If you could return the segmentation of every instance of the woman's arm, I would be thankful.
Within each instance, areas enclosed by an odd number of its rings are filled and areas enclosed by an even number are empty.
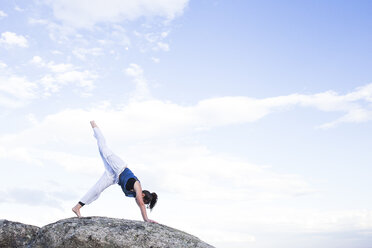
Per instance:
[[[146,208],[144,203],[143,200],[142,189],[140,184],[137,180],[134,185],[134,190],[136,193],[136,201],[139,207],[144,221],[147,222],[156,223],[158,223],[154,221],[149,219],[147,216]]]

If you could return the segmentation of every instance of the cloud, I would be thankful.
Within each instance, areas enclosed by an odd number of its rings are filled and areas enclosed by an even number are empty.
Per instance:
[[[158,64],[159,62],[160,64],[160,59],[155,57],[151,57],[151,59],[153,62]]]
[[[277,230],[281,227],[283,232],[288,231],[306,233],[326,233],[347,231],[372,229],[372,211],[363,209],[341,210],[323,210],[310,207],[306,208],[295,208],[287,206],[288,207],[277,207],[277,209],[269,207],[264,207],[243,215],[246,219],[251,221],[251,225],[257,225],[257,229],[263,226],[271,227],[267,231]],[[266,215],[261,214],[265,211]]]
[[[169,44],[164,41],[167,37],[169,35],[170,31],[156,31],[152,30],[152,32],[144,32],[134,31],[133,33],[135,37],[144,39],[147,42],[143,44],[140,44],[141,50],[144,51],[150,50],[157,51],[161,50],[166,52],[170,51],[170,49]],[[144,31],[149,31],[147,30],[146,30]]]
[[[22,12],[25,10],[16,5],[14,8],[15,11]]]
[[[3,63],[5,62],[0,61],[0,70],[6,68],[7,66],[7,64]]]
[[[70,37],[77,34],[75,29],[69,26],[64,25],[56,23],[50,20],[45,19],[41,19],[29,18],[28,22],[32,25],[44,25],[49,32],[49,36],[51,40],[61,43],[70,41]]]
[[[279,199],[296,198],[309,194],[313,194],[317,191],[298,175],[294,175],[281,173],[275,173],[270,167],[261,165],[256,165],[232,156],[215,153],[201,145],[195,144],[184,144],[181,142],[158,142],[155,144],[151,143],[147,145],[142,144],[137,146],[133,145],[130,150],[130,156],[138,174],[142,174],[146,178],[151,178],[151,185],[156,185],[161,192],[165,192],[176,195],[182,195],[185,200],[192,201],[218,201],[222,194],[225,201],[233,201],[238,198],[242,201],[258,202],[265,202]],[[228,182],[227,185],[220,182]],[[153,173],[154,169],[157,173]]]
[[[0,61],[0,70],[2,70],[2,75],[0,75],[0,105],[9,108],[17,108],[22,107],[37,99],[50,96],[60,91],[70,85],[74,86],[73,91],[81,96],[91,96],[91,91],[95,88],[94,81],[98,77],[94,72],[87,70],[83,70],[71,64],[59,63],[59,64],[52,61],[46,62],[39,56],[35,56],[30,60],[30,64],[47,71],[40,74],[40,78],[31,81],[24,76],[17,75],[7,68],[6,64]]]
[[[7,76],[6,74],[0,77],[0,105],[8,107],[18,107],[23,106],[29,102],[37,97],[37,89],[38,87],[36,83],[28,81],[25,77],[21,77],[14,75]]]
[[[85,70],[82,71],[77,67],[71,64],[60,63],[58,64],[52,61],[46,63],[40,56],[34,56],[30,62],[30,63],[42,68],[46,68],[50,71],[37,82],[43,87],[44,95],[49,96],[54,93],[59,92],[62,88],[67,85],[73,85],[81,89],[82,89],[81,95],[83,96],[90,95],[90,93],[94,88],[94,81],[98,76],[91,71]]]
[[[224,191],[216,181],[232,181],[239,190],[225,194],[232,198],[245,195],[247,200],[272,200],[289,197],[297,197],[317,192],[297,175],[275,173],[265,166],[253,165],[246,161],[240,161],[236,158],[214,154],[201,146],[178,143],[175,147],[166,140],[181,136],[196,135],[204,130],[242,123],[255,122],[274,112],[296,106],[313,107],[323,111],[334,111],[345,113],[337,122],[358,122],[370,120],[369,106],[362,103],[371,101],[371,85],[366,85],[344,95],[340,95],[334,92],[326,92],[310,95],[295,94],[283,96],[259,99],[244,97],[223,97],[201,100],[196,105],[185,106],[152,98],[132,98],[126,105],[114,106],[108,104],[87,109],[69,109],[50,115],[39,121],[34,118],[32,127],[16,134],[0,136],[0,141],[8,146],[7,150],[3,150],[2,155],[22,159],[28,163],[42,164],[49,159],[69,170],[73,168],[84,171],[84,165],[93,163],[89,157],[82,157],[78,154],[71,155],[67,150],[44,150],[47,143],[49,147],[74,147],[80,150],[91,141],[89,131],[84,123],[93,118],[104,123],[105,133],[111,138],[111,142],[122,150],[126,150],[134,142],[150,140],[160,142],[159,148],[154,147],[150,141],[149,147],[142,143],[139,153],[132,152],[131,156],[139,168],[146,174],[148,169],[141,168],[141,164],[151,164],[164,177],[160,178],[152,177],[163,191],[167,191],[167,185],[173,185],[172,191],[191,197],[198,187],[206,190],[198,197],[216,199],[219,193]],[[131,64],[126,70],[127,75],[133,77],[136,84],[135,96],[143,96],[148,90],[143,70],[138,64]],[[54,67],[55,64],[44,63],[42,59],[35,57],[33,61],[47,67],[49,66],[59,73],[71,70],[69,66]],[[196,166],[200,174],[200,178],[189,170],[190,165]],[[186,182],[193,182],[190,187],[185,187]],[[227,163],[231,170],[224,170]]]
[[[51,50],[52,54],[59,55],[63,55],[63,53],[62,52],[57,50],[53,50],[52,52]]]
[[[159,49],[165,51],[169,51],[170,49],[168,44],[163,42],[158,42],[157,45],[157,49]]]
[[[112,18],[108,18],[108,21],[105,21],[105,28],[96,24],[102,23],[99,21],[93,21],[95,15],[89,15],[88,19],[92,21],[91,26],[84,25],[80,28],[90,28],[84,31],[92,32],[96,36],[98,35],[106,38],[98,40],[94,39],[90,36],[78,34],[79,29],[76,25],[76,21],[70,24],[56,20],[29,18],[29,23],[35,25],[41,25],[45,26],[49,33],[49,37],[53,40],[61,44],[71,45],[72,43],[83,44],[84,47],[72,47],[71,49],[74,55],[81,60],[85,60],[87,55],[97,56],[105,53],[104,49],[113,51],[113,47],[117,45],[124,47],[125,50],[135,47],[139,48],[141,52],[156,50],[169,51],[169,44],[163,41],[165,40],[170,32],[169,27],[163,22],[161,27],[168,27],[167,30],[158,30],[159,25],[141,25],[140,29],[143,34],[139,32],[131,30],[132,27],[126,23],[117,22]],[[85,4],[79,2],[79,4],[73,4],[72,8],[74,8]],[[85,47],[88,43],[95,44],[90,48]],[[150,18],[149,22],[159,22],[155,20]],[[139,1],[137,1],[131,5],[135,5],[139,3]],[[80,18],[82,13],[78,13],[78,17]],[[97,3],[92,2],[92,6]],[[108,8],[105,5],[105,10]]]
[[[90,157],[89,156],[75,155],[67,152],[50,150],[43,148],[44,149],[39,148],[39,149],[32,146],[24,145],[25,146],[13,147],[15,146],[5,147],[0,147],[0,158],[15,161],[22,162],[30,166],[44,166],[52,164],[59,166],[63,168],[69,172],[77,172],[84,173],[90,175],[98,175],[102,170],[101,162],[98,156]],[[64,142],[65,145],[69,142]]]
[[[4,18],[8,16],[6,13],[1,10],[0,11],[0,19]]]
[[[161,37],[164,38],[168,36],[170,32],[171,31],[165,31],[161,33]]]
[[[8,46],[15,46],[24,47],[22,48],[28,47],[28,42],[26,38],[24,36],[15,34],[15,33],[7,31],[8,32],[4,32],[1,34],[0,43],[1,44]]]
[[[256,201],[265,202],[280,199],[295,198],[314,193],[314,189],[298,175],[294,175],[274,172],[267,166],[255,165],[231,156],[216,154],[201,145],[169,141],[160,141],[137,145],[133,139],[127,139],[130,134],[138,132],[136,126],[126,126],[124,121],[117,122],[117,117],[122,113],[111,110],[95,110],[90,111],[78,110],[67,110],[34,122],[32,127],[16,134],[0,136],[0,142],[8,145],[0,148],[0,158],[19,161],[31,166],[44,166],[57,165],[68,171],[78,172],[84,175],[91,174],[98,175],[103,169],[88,122],[90,116],[95,116],[110,123],[114,123],[118,125],[103,125],[102,129],[112,150],[119,152],[119,156],[126,160],[149,185],[157,185],[157,189],[162,192],[183,196],[185,200],[208,200],[217,201],[222,194],[226,200],[233,200],[237,198],[252,202]],[[87,147],[93,152],[92,156],[82,156]],[[221,182],[230,182],[230,185],[222,185]],[[125,132],[127,138],[122,138]],[[125,151],[124,157],[120,151]],[[199,173],[194,173],[196,168]],[[153,173],[154,169],[157,173]]]
[[[20,146],[18,147],[14,147],[10,149],[6,147],[0,147],[0,158],[7,159],[11,159],[12,161],[16,161],[23,162],[29,165],[33,165],[40,166],[42,165],[42,163],[32,152],[27,146]]]
[[[133,78],[133,82],[135,83],[136,87],[135,91],[133,92],[131,96],[132,100],[142,100],[150,98],[150,91],[148,87],[147,80],[145,79],[143,69],[138,65],[134,63],[130,64],[128,68],[125,69],[125,73],[129,76]]]
[[[77,28],[90,28],[99,23],[116,23],[127,20],[135,20],[141,17],[159,17],[171,20],[182,14],[189,1],[187,0],[159,0],[149,1],[145,0],[131,1],[127,1],[109,0],[104,2],[95,0],[96,1],[86,1],[60,0],[53,1],[45,0],[44,2],[52,8],[54,15],[57,19],[70,26]]]
[[[100,48],[97,47],[88,49],[84,48],[79,48],[75,49],[72,51],[73,55],[74,55],[78,58],[82,60],[86,60],[86,56],[88,55],[93,56],[99,56],[104,54],[103,50]]]
[[[44,66],[45,64],[43,60],[40,56],[34,56],[31,60],[30,62],[34,64]]]
[[[49,207],[56,208],[62,210],[62,204],[63,200],[70,200],[76,197],[73,193],[67,193],[63,191],[53,191],[36,189],[24,188],[13,188],[9,189],[0,191],[0,203],[11,203],[22,204],[32,206],[40,206],[44,205]]]

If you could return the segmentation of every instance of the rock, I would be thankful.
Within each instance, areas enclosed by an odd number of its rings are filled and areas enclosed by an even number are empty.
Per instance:
[[[3,246],[3,236],[1,236],[0,247],[5,247],[58,248],[66,247],[97,248],[102,247],[141,248],[170,248],[172,247],[187,248],[191,247],[196,248],[213,248],[212,246],[191,235],[164,225],[130,220],[101,217],[87,217],[83,218],[74,218],[64,219],[41,228],[8,221],[6,226],[2,225],[0,233],[9,232],[8,236],[12,238],[6,240]],[[9,228],[9,226],[15,226],[18,228]],[[22,235],[16,234],[18,232]]]
[[[16,247],[18,248],[23,247],[27,247],[27,245],[33,241],[37,235],[37,233],[40,228],[35,226],[23,224],[23,223],[7,221],[8,220],[0,220],[0,247]]]

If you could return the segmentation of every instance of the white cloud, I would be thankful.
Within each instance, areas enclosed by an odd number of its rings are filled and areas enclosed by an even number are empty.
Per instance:
[[[14,8],[14,10],[19,11],[17,12],[22,12],[25,10],[16,5]]]
[[[36,125],[38,123],[37,119],[34,114],[30,113],[31,114],[26,115],[26,120],[28,120],[31,124]]]
[[[90,28],[99,23],[111,22],[116,23],[126,20],[134,20],[141,17],[161,17],[167,20],[171,20],[182,14],[189,1],[187,0],[159,0],[149,1],[145,0],[131,1],[120,1],[116,0],[100,1],[86,1],[60,0],[53,1],[45,0],[45,3],[52,7],[55,17],[68,25],[79,28]]]
[[[165,31],[161,33],[161,37],[164,38],[168,36],[169,35],[169,31],[167,32]]]
[[[4,11],[0,10],[0,19],[1,19],[8,16]]]
[[[345,115],[334,121],[320,125],[319,124],[318,128],[325,129],[334,127],[341,123],[357,123],[364,122],[372,120],[372,110],[363,109],[356,106],[355,108],[348,111]]]
[[[80,89],[81,89],[80,94],[85,96],[90,94],[90,93],[94,88],[94,81],[98,76],[94,73],[87,70],[83,70],[83,71],[71,64],[60,63],[58,64],[52,61],[46,63],[40,56],[34,56],[30,62],[31,63],[40,67],[48,69],[49,73],[43,76],[39,81],[40,85],[43,86],[44,94],[45,96],[49,96],[53,93],[60,91],[64,86],[69,85],[74,85]]]
[[[102,49],[97,47],[93,48],[89,48],[91,49],[83,48],[79,48],[75,49],[72,51],[73,55],[74,55],[78,58],[82,60],[86,60],[86,56],[88,55],[93,56],[99,56],[104,54]]]
[[[316,191],[298,175],[281,174],[273,172],[270,167],[252,164],[234,157],[214,153],[210,151],[205,147],[195,144],[189,144],[185,145],[180,142],[170,143],[157,141],[155,146],[153,143],[134,146],[128,151],[138,173],[148,175],[160,191],[183,196],[185,200],[205,201],[210,200],[219,200],[222,194],[225,200],[230,201],[237,199],[244,201],[257,202],[291,198],[313,193]],[[221,184],[221,182],[230,182],[227,184]],[[151,172],[155,170],[156,174]],[[172,185],[171,189],[168,185]]]
[[[134,77],[143,77],[143,69],[138,65],[133,63],[124,71],[128,74],[127,75]]]
[[[44,64],[43,59],[39,56],[34,56],[30,62],[37,65],[43,66]]]
[[[8,46],[15,46],[24,47],[28,47],[28,42],[26,38],[24,36],[15,34],[15,33],[6,31],[8,32],[4,32],[1,34],[0,43]]]
[[[372,228],[372,211],[360,209],[346,210],[337,210],[329,211],[310,207],[306,208],[280,207],[273,208],[268,206],[260,209],[252,210],[249,212],[244,213],[245,220],[250,220],[252,226],[256,225],[258,227],[266,226],[269,231],[282,228],[282,231],[287,231],[303,233],[321,233],[342,232],[354,230],[364,230]],[[246,226],[248,221],[243,221]]]
[[[129,76],[133,78],[133,82],[135,83],[136,87],[135,91],[132,94],[131,98],[135,100],[141,100],[150,98],[150,92],[148,87],[147,80],[145,79],[143,70],[139,65],[132,63],[129,67],[125,69],[125,73]]]
[[[96,75],[92,74],[93,73],[87,70],[82,71],[72,70],[71,71],[67,71],[57,75],[56,78],[56,82],[61,84],[65,84],[72,83],[78,86],[79,87],[83,88],[88,91],[90,91],[94,88],[94,84],[93,82],[97,77]]]
[[[27,147],[28,146],[20,146],[18,147],[12,147],[11,149],[6,147],[0,147],[0,158],[10,159],[13,161],[17,161],[25,163],[29,165],[37,166],[41,166],[43,164],[42,163],[39,159],[35,158],[34,154],[32,154]]]
[[[6,97],[4,96],[0,96],[0,106],[6,107],[9,108],[19,108],[24,106],[27,104],[23,101],[20,101],[13,98]]]
[[[3,105],[10,107],[17,107],[25,104],[29,101],[37,97],[37,88],[38,88],[37,84],[29,81],[25,77],[21,77],[12,75],[10,76],[0,76],[0,97],[3,101]]]
[[[31,18],[28,20],[29,24],[36,25],[44,25],[49,32],[49,35],[50,39],[59,43],[64,43],[62,42],[70,41],[70,36],[76,35],[76,33],[75,29],[69,26],[59,24],[49,20],[43,19],[39,19]]]
[[[98,56],[104,54],[104,48],[110,49],[112,46],[117,45],[128,47],[131,43],[129,36],[127,35],[127,31],[120,25],[114,24],[109,27],[108,30],[99,28],[93,30],[95,36],[105,37],[101,39],[92,38],[88,36],[80,34],[75,28],[68,25],[64,25],[50,20],[30,18],[28,22],[33,25],[43,25],[48,30],[50,39],[60,44],[65,44],[69,47],[72,43],[79,44],[71,49],[74,56],[80,59],[85,60],[87,55]],[[89,43],[101,46],[103,47],[97,47],[85,48]],[[56,52],[60,55],[59,51]]]
[[[45,19],[39,19],[31,18],[27,21],[31,24],[39,24],[46,25],[50,23],[51,22]]]
[[[63,63],[57,64],[52,61],[43,66],[45,66],[51,70],[51,72],[56,73],[63,73],[68,72],[74,70],[74,66],[71,64],[65,64]]]
[[[155,57],[151,57],[151,60],[155,63],[160,63],[160,59]]]
[[[153,128],[153,122],[148,122],[143,115],[141,120],[135,117],[135,113],[112,109],[109,105],[103,109],[98,108],[89,110],[75,109],[66,110],[46,117],[33,123],[32,127],[11,135],[0,135],[0,143],[7,144],[6,147],[0,147],[0,158],[5,158],[23,162],[30,165],[39,166],[56,164],[70,171],[74,171],[85,174],[98,174],[103,168],[95,146],[95,142],[88,121],[94,118],[101,127],[112,149],[119,152],[119,156],[126,159],[146,180],[148,185],[157,185],[158,190],[172,194],[181,195],[187,200],[218,200],[222,194],[226,200],[233,200],[237,198],[248,201],[270,201],[280,199],[294,198],[314,192],[313,188],[298,175],[274,173],[268,166],[255,165],[237,158],[213,153],[203,146],[181,142],[161,141],[169,130],[164,130],[170,127],[166,125],[159,135],[156,123]],[[160,137],[156,144],[152,143],[135,145],[139,138],[143,135],[150,139],[149,133],[153,133],[152,137]],[[81,155],[88,148],[95,152],[92,157]],[[231,182],[228,186],[220,185],[222,181]],[[198,173],[195,175],[193,168],[197,168]],[[151,129],[144,134],[143,134],[144,129]],[[125,151],[126,155],[122,155],[120,151]],[[225,169],[228,164],[230,169]],[[152,171],[157,171],[156,175]]]
[[[61,191],[57,191],[49,189],[50,190],[31,188],[13,188],[9,189],[0,191],[0,203],[13,203],[32,206],[46,205],[46,206],[62,210],[62,203],[64,200],[68,200],[78,197],[74,193]]]
[[[52,54],[59,55],[63,55],[63,53],[62,52],[57,50],[53,50],[52,53]]]
[[[49,96],[61,90],[65,87],[69,85],[75,86],[73,90],[75,92],[81,96],[90,96],[91,92],[94,88],[94,81],[97,77],[96,73],[86,70],[81,70],[78,68],[71,64],[66,64],[62,63],[58,64],[52,61],[48,62],[44,61],[40,56],[35,56],[30,60],[30,64],[34,65],[42,69],[46,69],[48,73],[44,73],[42,77],[32,82],[25,77],[16,75],[9,70],[8,71],[4,70],[3,75],[0,76],[0,105],[5,107],[14,108],[22,107],[30,103],[31,101],[44,96]],[[6,69],[8,66],[0,61],[0,69]]]
[[[7,67],[7,64],[3,63],[5,62],[0,61],[0,69],[3,69]]]
[[[146,51],[149,49],[156,51],[161,50],[166,52],[170,50],[169,44],[163,41],[168,35],[171,31],[156,32],[158,31],[153,32],[143,33],[136,31],[132,32],[136,37],[146,39],[147,43],[141,45],[142,47],[140,48],[144,51]]]
[[[124,28],[120,25],[113,25],[113,30],[110,34],[110,35],[115,42],[120,45],[123,46],[128,50],[127,48],[131,45],[131,42],[129,37],[125,28]],[[111,42],[107,42],[106,40],[106,43],[113,43]]]
[[[158,42],[157,44],[157,48],[164,51],[169,51],[170,49],[168,44],[163,42]]]
[[[143,35],[145,39],[149,42],[152,43],[153,43],[159,40],[160,37],[159,34],[155,33],[147,33]],[[137,37],[141,37],[142,35],[143,34],[141,34],[137,32],[135,32],[135,34]]]
[[[84,71],[71,70],[66,72],[56,73],[52,75],[45,75],[42,79],[41,77],[40,83],[43,87],[45,96],[49,96],[53,93],[59,92],[64,86],[69,85],[73,85],[82,90],[76,91],[85,96],[86,94],[90,95],[91,90],[93,90],[95,86],[94,85],[94,80],[98,77],[91,72],[86,70]]]

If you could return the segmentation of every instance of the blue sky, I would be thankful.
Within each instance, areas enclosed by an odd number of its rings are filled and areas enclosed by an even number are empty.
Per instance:
[[[32,1],[4,1],[0,3],[0,136],[0,218],[28,223],[41,226],[73,215],[70,209],[98,179],[103,170],[89,123],[93,118],[98,123],[112,149],[125,160],[140,179],[143,187],[159,194],[159,204],[149,216],[159,222],[189,232],[218,247],[322,247],[367,248],[371,242],[372,224],[370,171],[372,76],[371,1],[197,1],[179,0],[147,1],[107,1],[36,0]],[[140,220],[140,213],[134,202],[124,196],[119,187],[113,186],[103,192],[100,198],[82,209],[83,216],[97,215]]]

